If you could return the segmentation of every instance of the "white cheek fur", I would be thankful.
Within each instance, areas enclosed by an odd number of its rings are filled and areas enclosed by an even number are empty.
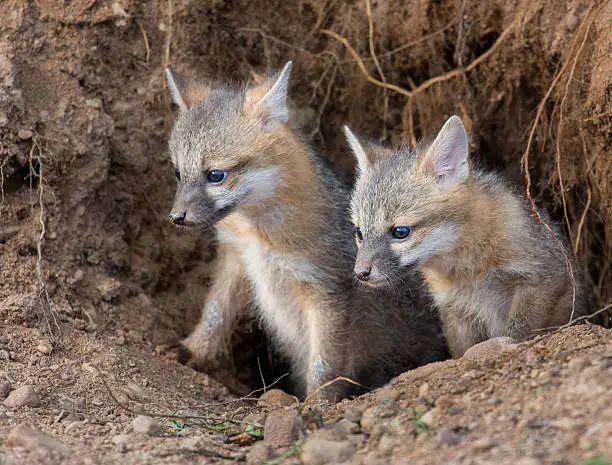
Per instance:
[[[455,246],[457,239],[457,226],[450,224],[444,224],[439,226],[434,227],[426,238],[419,245],[414,245],[414,241],[409,238],[404,241],[395,241],[391,243],[391,249],[398,258],[402,266],[406,266],[418,263],[422,263],[429,258],[437,254],[450,251]]]
[[[264,200],[274,195],[276,188],[280,183],[280,175],[278,167],[248,169],[239,185],[232,189],[219,185],[212,185],[206,186],[207,193],[215,202],[215,209],[221,209],[230,205],[248,198],[248,202],[256,202]]]

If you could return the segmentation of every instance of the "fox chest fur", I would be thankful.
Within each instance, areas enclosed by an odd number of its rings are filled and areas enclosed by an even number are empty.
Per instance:
[[[451,278],[431,269],[423,269],[423,275],[428,285],[432,296],[441,313],[461,312],[468,318],[479,323],[485,329],[487,337],[496,337],[504,335],[512,299],[513,290],[500,277],[497,273],[492,272],[488,273],[479,280],[463,283],[454,282]]]
[[[218,239],[222,242],[228,243],[240,250],[246,275],[254,290],[254,297],[260,311],[260,317],[265,325],[270,328],[278,343],[288,348],[290,353],[300,354],[298,358],[305,358],[307,345],[306,339],[308,320],[307,312],[314,310],[319,284],[316,265],[304,256],[279,251],[255,231],[249,234],[219,227],[217,233]]]

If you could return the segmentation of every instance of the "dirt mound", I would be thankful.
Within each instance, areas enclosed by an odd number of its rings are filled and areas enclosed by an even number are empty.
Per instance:
[[[562,225],[582,263],[594,309],[612,300],[612,223],[611,100],[612,4],[608,1],[476,1],[420,0],[356,3],[322,0],[193,2],[186,0],[139,2],[133,0],[53,2],[48,0],[0,2],[0,315],[1,319],[0,378],[8,376],[13,385],[32,383],[52,395],[43,403],[41,420],[33,413],[23,416],[35,425],[48,420],[53,427],[41,429],[59,434],[76,449],[92,439],[111,455],[124,448],[108,439],[122,431],[126,413],[117,413],[102,381],[88,363],[123,381],[156,386],[144,404],[156,398],[191,406],[229,395],[219,384],[176,363],[172,347],[193,328],[205,297],[214,249],[205,235],[175,231],[165,220],[176,188],[166,147],[173,116],[162,76],[165,64],[202,77],[242,80],[277,69],[293,58],[292,97],[307,137],[349,181],[353,165],[339,128],[347,122],[360,133],[394,143],[432,135],[450,114],[460,114],[470,133],[471,148],[480,164],[501,170],[518,183],[530,182],[530,195]],[[250,321],[245,321],[233,342],[235,359],[244,381],[270,380],[274,371],[265,338]],[[66,407],[65,396],[86,407]],[[473,376],[465,385],[481,393]],[[84,420],[88,422],[83,435],[74,435]],[[499,422],[513,428],[507,416]],[[569,351],[571,342],[558,342]]]

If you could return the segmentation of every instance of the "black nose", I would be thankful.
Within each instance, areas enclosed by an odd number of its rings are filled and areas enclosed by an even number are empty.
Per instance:
[[[169,215],[169,220],[174,224],[179,225],[183,225],[185,221],[186,216],[186,212],[184,211],[172,211]]]
[[[362,281],[367,281],[371,272],[371,267],[368,266],[364,266],[357,269],[355,269],[355,273],[358,279]]]

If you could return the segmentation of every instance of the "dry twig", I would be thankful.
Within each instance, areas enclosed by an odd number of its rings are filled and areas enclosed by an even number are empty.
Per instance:
[[[375,52],[374,39],[374,26],[372,17],[371,4],[370,0],[365,0],[366,12],[368,19],[368,38],[370,54],[382,82],[386,82],[386,78]],[[383,88],[383,98],[384,102],[383,119],[382,141],[385,141],[387,137],[387,125],[389,106],[388,90]]]
[[[515,21],[506,28],[489,49],[465,67],[461,68],[457,68],[450,71],[426,80],[414,88],[409,90],[397,85],[379,80],[372,76],[367,69],[364,61],[356,51],[350,44],[347,39],[335,32],[330,30],[321,30],[322,33],[331,37],[343,44],[347,51],[351,54],[365,78],[374,85],[393,91],[410,99],[437,83],[443,82],[462,75],[471,71],[491,56],[510,35],[515,26]],[[405,107],[405,112],[411,120],[412,112],[411,103]],[[412,127],[410,136],[412,141],[416,141]]]
[[[38,160],[38,185],[39,205],[40,211],[39,215],[40,233],[37,243],[37,253],[36,272],[39,284],[39,300],[45,321],[49,332],[49,336],[56,345],[59,341],[60,328],[57,319],[54,304],[48,292],[44,279],[42,269],[42,244],[45,238],[46,231],[46,227],[44,219],[44,183],[42,154],[36,135],[33,140],[33,144],[29,154],[30,178],[34,177],[33,160],[34,149],[37,149],[39,154]]]
[[[536,111],[536,115],[530,131],[526,147],[521,159],[521,165],[523,170],[526,183],[526,198],[530,201],[533,213],[547,230],[558,244],[564,256],[572,287],[572,311],[570,317],[570,321],[572,320],[575,312],[576,288],[576,284],[571,261],[562,242],[542,217],[538,210],[534,200],[531,194],[531,179],[529,171],[529,155],[536,129],[547,102],[553,90],[571,61],[567,60],[563,65],[559,71],[554,77],[547,91],[538,106]],[[570,57],[572,53],[577,42],[578,34],[572,45],[569,55]],[[589,29],[595,16],[594,14],[588,22]],[[592,9],[587,16],[588,19],[593,10]]]

